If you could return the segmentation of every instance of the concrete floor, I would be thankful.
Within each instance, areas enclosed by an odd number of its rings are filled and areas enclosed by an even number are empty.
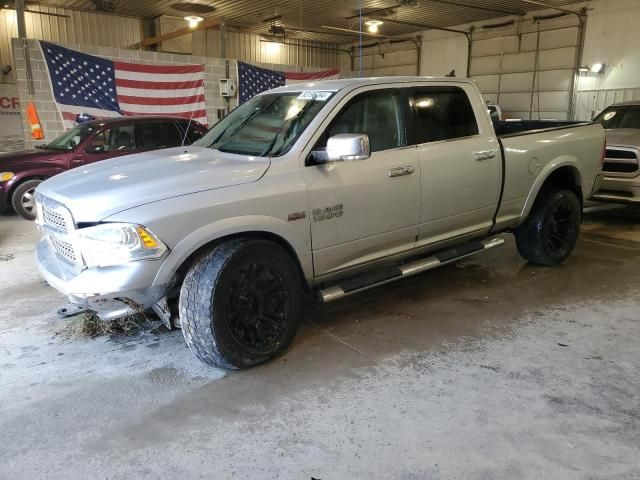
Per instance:
[[[68,342],[55,334],[61,323],[53,314],[63,297],[39,281],[31,254],[37,236],[32,224],[10,216],[0,218],[0,479],[267,478],[302,479],[639,479],[640,470],[640,211],[624,209],[588,215],[577,251],[563,267],[550,269],[526,265],[518,256],[512,240],[501,249],[325,307],[308,306],[303,327],[288,352],[274,362],[246,372],[230,373],[203,366],[187,351],[180,332]]]

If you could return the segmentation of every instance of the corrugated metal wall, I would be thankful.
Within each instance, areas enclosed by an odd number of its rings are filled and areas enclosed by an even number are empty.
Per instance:
[[[294,39],[286,39],[287,44],[277,43],[271,43],[263,41],[261,36],[249,33],[226,31],[226,58],[238,59],[242,61],[270,64],[280,64],[324,68],[339,68],[339,52],[337,46],[333,44],[326,44]],[[193,37],[192,47],[194,55],[198,55],[214,57],[221,57],[220,32],[216,29],[209,29],[204,32],[197,32]]]
[[[418,75],[418,49],[415,43],[411,41],[396,43],[387,43],[383,42],[379,45],[363,48],[361,58],[356,47],[353,65],[354,70],[350,72],[351,67],[351,57],[347,54],[342,54],[340,60],[340,69],[344,72],[348,72],[351,76],[356,77],[360,75],[360,69],[363,77],[378,76],[389,76]]]
[[[640,100],[640,88],[625,88],[623,89],[584,90],[578,92],[577,96],[576,113],[576,119],[581,120],[591,120],[599,113],[607,107],[615,103],[629,101],[633,101]]]
[[[52,13],[69,16],[67,18],[26,12],[25,17],[28,37],[64,43],[71,43],[96,46],[119,47],[126,47],[141,41],[142,36],[140,20],[135,18],[98,13],[43,6],[29,5],[30,9],[48,13]],[[14,65],[10,39],[17,37],[16,14],[14,10],[2,9],[0,13],[0,66]],[[14,71],[0,78],[2,83],[15,83]]]

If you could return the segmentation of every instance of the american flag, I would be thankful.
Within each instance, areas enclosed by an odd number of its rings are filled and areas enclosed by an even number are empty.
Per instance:
[[[340,70],[326,70],[315,72],[286,72],[258,67],[250,64],[238,61],[239,93],[239,102],[243,103],[260,93],[273,88],[290,84],[307,82],[317,80],[338,79],[340,74]]]
[[[188,118],[207,124],[204,91],[204,65],[150,65],[113,61],[68,49],[52,43],[41,41],[41,46],[48,70],[54,98],[66,128],[72,128],[77,114],[85,113],[98,118],[128,115],[170,115]]]

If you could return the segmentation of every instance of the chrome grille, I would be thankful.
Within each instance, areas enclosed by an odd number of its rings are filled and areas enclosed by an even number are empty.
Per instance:
[[[38,209],[37,214],[37,222],[41,227],[44,235],[48,240],[53,249],[61,259],[77,266],[83,265],[83,261],[82,256],[75,243],[75,226],[71,212],[64,206],[46,197],[36,194],[36,201]]]
[[[637,149],[618,147],[607,147],[603,167],[603,172],[614,173],[624,173],[628,174],[637,172],[639,168],[639,163],[640,153]]]
[[[55,229],[64,232],[68,232],[69,230],[67,223],[63,215],[59,213],[53,209],[48,205],[43,203],[42,208],[43,224],[51,226]]]
[[[51,243],[58,254],[63,258],[72,263],[76,263],[77,259],[74,248],[72,244],[63,240],[59,238],[54,234],[50,236]]]

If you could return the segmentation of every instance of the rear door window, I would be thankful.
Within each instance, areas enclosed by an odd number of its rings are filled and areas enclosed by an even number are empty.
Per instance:
[[[172,122],[145,122],[140,125],[140,130],[143,149],[158,149],[174,147],[182,145],[182,134],[175,122],[171,121]]]
[[[419,87],[412,90],[411,95],[411,104],[413,108],[415,120],[412,124],[411,133],[411,144],[418,144],[469,137],[479,134],[478,123],[471,103],[466,93],[461,87],[435,86],[433,87]]]
[[[127,124],[125,125],[118,125],[98,132],[94,137],[90,146],[90,149],[95,152],[111,152],[132,150],[136,149],[135,134],[135,128],[133,124]]]

